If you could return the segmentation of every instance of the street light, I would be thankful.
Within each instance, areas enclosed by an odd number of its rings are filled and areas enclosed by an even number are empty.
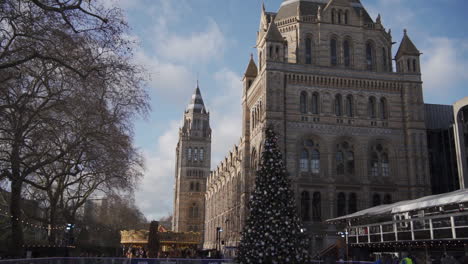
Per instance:
[[[223,232],[223,229],[221,227],[217,227],[216,230],[216,249],[218,254],[219,254],[221,247],[220,243],[221,239],[221,232]]]

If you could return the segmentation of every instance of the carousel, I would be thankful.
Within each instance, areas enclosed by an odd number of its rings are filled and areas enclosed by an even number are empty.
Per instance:
[[[159,257],[183,257],[194,256],[200,248],[202,241],[201,233],[195,232],[190,232],[182,233],[169,231],[163,226],[159,224],[158,230],[158,234],[160,241]],[[123,253],[126,256],[130,258],[146,258],[147,247],[150,230],[124,230],[119,233],[121,233],[121,242]]]

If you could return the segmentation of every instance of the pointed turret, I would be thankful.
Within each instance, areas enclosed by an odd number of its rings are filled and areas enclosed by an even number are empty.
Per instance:
[[[256,64],[253,58],[253,54],[251,54],[249,63],[245,72],[244,77],[245,78],[247,77],[252,78],[256,78],[258,73],[258,69]]]
[[[244,95],[251,86],[253,82],[256,78],[258,74],[258,69],[256,64],[253,58],[253,54],[251,54],[249,63],[246,70],[243,78],[244,88]]]
[[[396,55],[395,59],[397,63],[397,71],[407,73],[420,73],[420,69],[419,64],[421,52],[418,50],[407,34],[406,28],[404,31],[404,35],[399,48]]]
[[[274,22],[271,22],[266,33],[265,40],[271,42],[284,42],[284,39],[279,30],[277,26]]]
[[[193,94],[190,102],[187,108],[187,111],[192,111],[196,113],[206,113],[205,105],[204,104],[201,93],[199,88],[198,81],[197,82],[197,86]]]

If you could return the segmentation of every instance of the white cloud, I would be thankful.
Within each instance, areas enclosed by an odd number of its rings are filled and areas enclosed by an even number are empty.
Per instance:
[[[463,59],[468,57],[468,40],[453,39],[447,38],[432,38],[428,40],[428,47],[423,50],[422,71],[422,75],[424,82],[424,88],[426,97],[432,98],[436,98],[439,100],[456,100],[457,93],[468,79],[468,73],[466,70],[468,67],[468,63]]]
[[[199,32],[194,32],[188,35],[167,35],[161,38],[154,44],[156,52],[166,59],[173,60],[184,63],[194,64],[203,63],[213,60],[219,59],[221,54],[223,54],[226,41],[220,28],[216,22],[212,20],[210,20],[207,25],[206,30]],[[156,31],[163,31],[159,27]]]
[[[165,133],[160,136],[158,140],[157,149],[153,152],[144,152],[146,172],[144,177],[140,183],[135,195],[137,205],[149,220],[156,220],[171,213],[173,209],[174,187],[175,150],[178,138],[178,134],[179,122],[172,121]]]

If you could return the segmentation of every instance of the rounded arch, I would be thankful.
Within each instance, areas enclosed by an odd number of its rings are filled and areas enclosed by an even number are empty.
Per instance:
[[[336,36],[332,35],[332,36],[330,39],[329,50],[330,48],[330,64],[331,66],[335,66],[338,65],[338,52],[337,47],[338,39]]]
[[[313,36],[311,33],[306,33],[305,36],[304,48],[304,52],[305,64],[312,64],[313,62],[313,58],[314,54],[313,53],[314,49],[314,45]]]
[[[314,114],[319,114],[320,112],[320,104],[321,106],[320,99],[320,94],[316,91],[315,90],[312,94],[311,101],[311,112]]]
[[[303,191],[301,194],[301,217],[303,221],[309,221],[310,219],[310,196],[308,191]]]
[[[342,95],[340,94],[336,94],[334,100],[335,115],[338,116],[342,116],[343,112],[342,105]]]
[[[343,63],[345,67],[351,67],[353,63],[354,51],[354,45],[351,37],[349,36],[345,36],[343,39],[342,45],[343,53]]]
[[[366,69],[370,71],[376,70],[375,69],[375,62],[376,58],[375,57],[375,48],[376,46],[374,41],[372,40],[367,40],[365,44],[365,61]]]
[[[385,97],[381,97],[379,103],[379,114],[381,119],[384,120],[388,119],[387,100]]]
[[[376,118],[377,116],[377,102],[375,97],[374,96],[370,96],[368,100],[368,116],[371,118]]]
[[[300,112],[303,114],[307,113],[307,106],[308,96],[307,92],[303,91],[301,91],[300,96],[300,105],[299,103],[300,108]]]

